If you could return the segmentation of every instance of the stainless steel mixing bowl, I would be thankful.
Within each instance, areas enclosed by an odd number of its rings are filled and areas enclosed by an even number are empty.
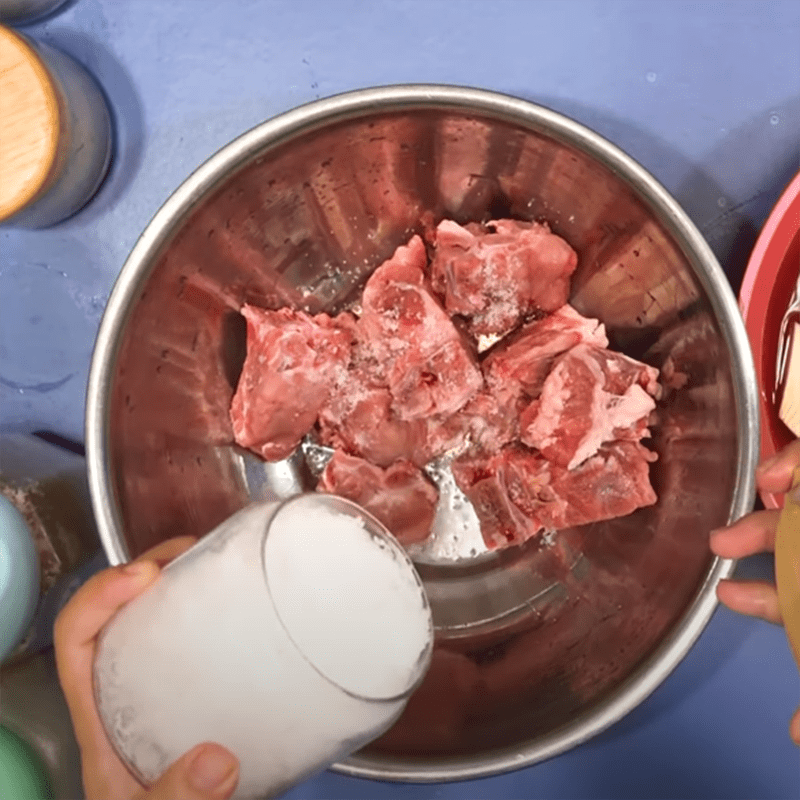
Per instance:
[[[467,221],[505,216],[545,220],[580,253],[570,302],[606,323],[614,346],[661,368],[667,386],[652,444],[660,455],[651,472],[659,503],[626,518],[563,532],[548,544],[534,543],[497,554],[420,563],[437,625],[437,648],[428,677],[391,733],[335,769],[353,775],[413,781],[478,777],[528,765],[566,750],[612,724],[644,699],[680,661],[704,627],[715,606],[715,585],[733,566],[710,556],[707,532],[751,507],[758,432],[756,385],[747,338],[729,285],[705,242],[672,197],[640,166],[600,136],[559,114],[521,100],[479,90],[438,86],[399,86],[361,91],[312,103],[262,124],[222,149],[187,180],[164,205],[135,246],[112,293],[99,333],[91,371],[87,408],[87,449],[92,493],[105,550],[113,564],[124,561],[163,539],[185,533],[202,534],[264,490],[283,495],[311,485],[302,452],[282,464],[264,465],[233,448],[226,410],[244,357],[242,302],[335,311],[353,301],[368,273],[421,226],[421,216]]]

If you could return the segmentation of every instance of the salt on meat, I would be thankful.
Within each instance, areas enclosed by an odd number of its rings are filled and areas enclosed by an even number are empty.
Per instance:
[[[468,344],[428,287],[424,271],[427,264],[427,255],[421,238],[415,235],[406,246],[400,247],[392,257],[377,268],[365,286],[362,299],[362,315],[359,321],[359,337],[376,362],[380,364],[393,400],[392,408],[399,419],[412,420],[436,414],[454,414],[483,386],[483,378]]]
[[[609,346],[604,326],[596,319],[584,317],[571,306],[567,303],[546,317],[525,324],[510,334],[485,354],[482,367],[487,383],[495,397],[506,406],[516,406],[520,400],[530,400],[538,397],[547,376],[556,358],[580,343],[589,343],[601,348]]]
[[[542,454],[518,444],[509,445],[487,460],[466,456],[453,462],[453,473],[457,483],[472,503],[480,521],[482,534],[488,546],[494,549],[520,544],[546,530],[558,530],[627,515],[639,508],[654,504],[657,499],[649,480],[649,464],[657,456],[638,442],[616,441],[604,446],[577,468],[570,470],[547,459]]]
[[[423,419],[403,420],[398,418],[393,411],[391,394],[385,386],[371,384],[368,377],[362,371],[353,370],[332,389],[329,399],[323,404],[319,414],[319,438],[322,444],[359,456],[380,467],[387,467],[398,459],[406,459],[421,467],[425,465],[433,456],[429,446],[429,430],[427,421]]]
[[[466,316],[475,335],[503,333],[509,331],[534,312],[553,312],[565,304],[569,295],[571,276],[577,266],[577,254],[564,239],[552,233],[546,224],[513,220],[498,220],[481,225],[473,223],[463,226],[446,219],[436,228],[436,244],[431,266],[433,289],[444,298],[445,309],[450,313]]]
[[[247,322],[247,354],[230,410],[235,442],[272,462],[289,456],[313,426],[337,379],[349,362],[353,338],[353,320],[347,316],[334,320],[324,313],[312,317],[301,311],[284,308],[274,311],[246,305],[240,310]]]
[[[266,311],[245,305],[248,334],[247,357],[230,410],[236,441],[270,461],[287,457],[313,427],[319,442],[335,449],[317,489],[348,497],[372,512],[405,544],[424,540],[429,534],[439,494],[422,471],[427,463],[448,453],[456,482],[474,505],[487,546],[496,548],[519,544],[547,530],[557,530],[624,515],[657,501],[649,480],[649,464],[658,457],[642,445],[660,388],[657,369],[609,350],[605,327],[567,304],[570,277],[576,266],[575,252],[543,224],[502,220],[482,225],[441,222],[431,238],[434,253],[431,265],[422,238],[414,236],[376,269],[364,286],[359,319],[349,314],[312,316],[289,309]],[[480,360],[472,336],[505,334]]]
[[[657,370],[624,355],[588,344],[575,346],[557,360],[544,382],[541,393],[523,412],[520,419],[521,441],[537,449],[550,460],[569,469],[575,468],[597,452],[603,443],[623,439],[639,440],[648,434],[647,419],[656,406],[653,395],[658,393]]]

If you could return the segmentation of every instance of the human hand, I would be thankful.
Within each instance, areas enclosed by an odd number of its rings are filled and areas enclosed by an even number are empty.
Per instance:
[[[108,569],[94,576],[77,591],[58,616],[54,632],[55,653],[59,677],[69,709],[81,754],[83,782],[87,800],[224,800],[232,795],[238,782],[239,765],[235,757],[219,745],[208,743],[198,745],[171,765],[158,782],[148,789],[136,780],[118,757],[107,737],[96,707],[93,690],[93,666],[97,636],[118,610],[141,593],[157,578],[161,568],[195,543],[194,537],[180,537],[162,543],[128,565]]]
[[[716,555],[726,558],[742,558],[762,552],[774,551],[777,525],[780,514],[780,510],[767,510],[751,513],[732,525],[711,532],[710,548]],[[721,602],[736,612],[757,617],[778,624],[782,624],[777,592],[775,584],[761,581],[722,580],[718,586],[717,595]],[[777,494],[784,493],[790,489],[794,469],[800,465],[800,438],[759,466],[755,477],[760,490]],[[800,746],[800,708],[791,719],[789,730],[791,738]]]

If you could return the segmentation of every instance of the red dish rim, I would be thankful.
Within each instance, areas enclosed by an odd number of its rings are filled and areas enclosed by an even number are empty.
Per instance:
[[[739,295],[739,304],[751,344],[759,386],[760,415],[762,420],[761,439],[761,459],[767,458],[793,440],[793,435],[780,420],[771,396],[774,383],[778,328],[796,280],[800,261],[800,171],[783,192],[770,214],[750,257]],[[767,508],[779,508],[782,504],[782,498],[768,493],[760,493],[761,498]]]

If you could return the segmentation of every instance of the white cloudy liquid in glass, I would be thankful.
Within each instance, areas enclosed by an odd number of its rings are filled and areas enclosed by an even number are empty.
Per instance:
[[[117,615],[101,635],[95,663],[95,691],[101,718],[117,751],[144,783],[153,783],[174,760],[199,743],[212,740],[230,749],[241,761],[238,797],[273,795],[347,755],[383,733],[396,720],[427,667],[433,642],[429,606],[412,564],[395,541],[367,529],[344,500],[334,510],[312,494],[281,504],[257,504],[237,513],[165,569],[156,583]]]

